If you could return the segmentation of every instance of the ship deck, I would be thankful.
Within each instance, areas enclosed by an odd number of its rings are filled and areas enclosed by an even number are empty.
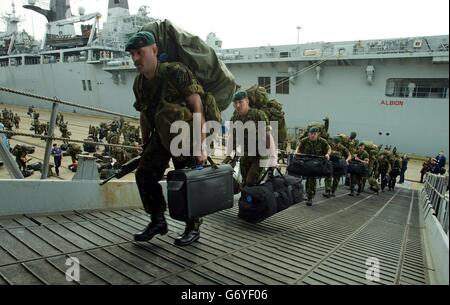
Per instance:
[[[191,246],[181,248],[173,245],[173,240],[184,228],[184,224],[168,219],[170,230],[168,235],[156,238],[150,242],[137,244],[133,240],[133,234],[148,224],[149,218],[142,209],[105,210],[89,212],[74,211],[70,213],[50,215],[24,215],[0,219],[0,284],[204,284],[208,285],[223,284],[423,284],[429,283],[419,215],[419,205],[416,191],[402,189],[377,195],[363,194],[359,197],[349,197],[346,188],[340,188],[336,198],[325,199],[319,191],[314,207],[298,204],[256,225],[247,223],[237,218],[237,207],[206,217],[202,226],[200,240]],[[68,282],[65,277],[66,261],[70,257],[77,257],[80,263],[80,282]],[[365,264],[370,257],[380,261],[380,282],[370,282],[365,278],[369,266]]]

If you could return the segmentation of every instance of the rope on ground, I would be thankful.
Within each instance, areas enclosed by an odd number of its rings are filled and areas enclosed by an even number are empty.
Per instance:
[[[7,134],[13,136],[23,136],[42,139],[46,139],[44,140],[50,139],[59,141],[77,143],[84,144],[97,145],[101,145],[111,147],[121,148],[134,149],[138,150],[142,148],[140,147],[133,146],[118,144],[112,144],[99,142],[95,142],[76,140],[68,138],[54,137],[39,135],[25,133],[9,131],[5,130],[0,130],[0,133]]]
[[[83,105],[61,100],[55,97],[53,98],[48,97],[34,94],[14,89],[4,87],[0,87],[0,91],[2,91],[15,94],[24,96],[38,99],[49,102],[75,107],[96,112],[104,113],[109,114],[120,117],[127,118],[135,120],[139,120],[139,118],[137,117],[127,115],[119,113],[98,108]]]

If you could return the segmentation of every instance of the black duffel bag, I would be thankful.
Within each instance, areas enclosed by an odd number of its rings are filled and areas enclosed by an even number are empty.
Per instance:
[[[40,171],[42,170],[42,162],[38,162],[36,163],[32,163],[34,164],[27,165],[27,170]]]
[[[354,160],[353,160],[349,162],[348,171],[350,174],[362,177],[368,177],[369,175],[369,169],[367,164],[363,162]]]
[[[96,145],[94,144],[88,143],[84,143],[83,146],[83,150],[86,152],[91,153],[95,153],[96,151]],[[92,141],[92,139],[86,139],[83,141]]]
[[[181,221],[186,221],[201,217],[233,207],[234,202],[233,185],[233,168],[229,165],[215,165],[211,158],[208,159],[212,166],[200,167],[187,169],[175,170],[168,173],[167,178],[167,185],[169,214],[173,219]]]
[[[29,170],[27,169],[26,171],[22,171],[22,176],[23,174],[24,178],[31,177],[29,176],[33,175],[34,171],[33,170]]]
[[[273,187],[273,185],[270,181],[260,185],[252,186],[245,186],[241,192],[241,197],[239,201],[239,208],[238,217],[248,222],[253,223],[258,223],[273,215],[277,213],[278,209]]]
[[[282,174],[279,169],[275,169],[279,172],[279,176],[274,176],[271,170],[267,171],[266,173],[260,181],[263,181],[267,174],[270,173],[269,178],[265,183],[249,187],[245,187],[241,193],[242,195],[239,202],[239,217],[251,223],[258,223],[275,214],[288,208],[293,205],[304,201],[302,180],[299,178]]]
[[[313,178],[328,177],[333,175],[333,166],[331,162],[323,157],[319,156],[305,155],[295,155],[291,160],[289,165],[287,169],[288,174],[292,176],[301,177],[311,177]]]
[[[348,169],[348,165],[346,161],[347,160],[339,159],[331,159],[332,164],[333,168],[333,176],[338,177],[345,176],[347,173]]]
[[[400,168],[396,167],[392,168],[392,169],[390,173],[390,176],[395,176],[393,177],[398,176],[399,176],[401,171]]]
[[[290,206],[295,204],[300,203],[304,200],[303,196],[304,192],[302,181],[302,179],[297,177],[287,175],[283,175],[280,170],[276,167],[276,171],[280,174],[277,176],[270,175],[272,176],[268,179],[273,185],[274,190],[277,201],[278,211],[282,211]]]

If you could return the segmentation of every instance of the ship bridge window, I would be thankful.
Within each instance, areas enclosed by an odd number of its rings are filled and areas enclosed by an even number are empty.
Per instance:
[[[271,92],[271,77],[258,77],[258,85],[265,88],[268,94],[272,93]]]
[[[38,57],[25,57],[25,65],[33,65],[40,64],[40,58]]]
[[[290,82],[289,81],[289,77],[276,77],[276,94],[289,94],[289,86]]]
[[[280,52],[280,58],[289,58],[290,56],[290,52]]]
[[[447,78],[402,78],[403,79],[398,78],[394,79],[388,79],[386,83],[386,90],[385,95],[391,97],[421,98],[448,98],[449,79]]]
[[[87,81],[83,80],[82,81],[83,90],[86,91],[86,82]]]

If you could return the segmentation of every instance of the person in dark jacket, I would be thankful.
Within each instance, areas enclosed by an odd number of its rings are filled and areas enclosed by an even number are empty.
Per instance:
[[[405,180],[405,172],[406,172],[408,167],[409,159],[407,155],[403,155],[401,159],[401,166],[400,177],[399,184],[403,184]]]
[[[446,163],[446,159],[444,155],[444,153],[442,150],[436,158],[435,158],[437,162],[437,167],[440,168],[445,168]]]

